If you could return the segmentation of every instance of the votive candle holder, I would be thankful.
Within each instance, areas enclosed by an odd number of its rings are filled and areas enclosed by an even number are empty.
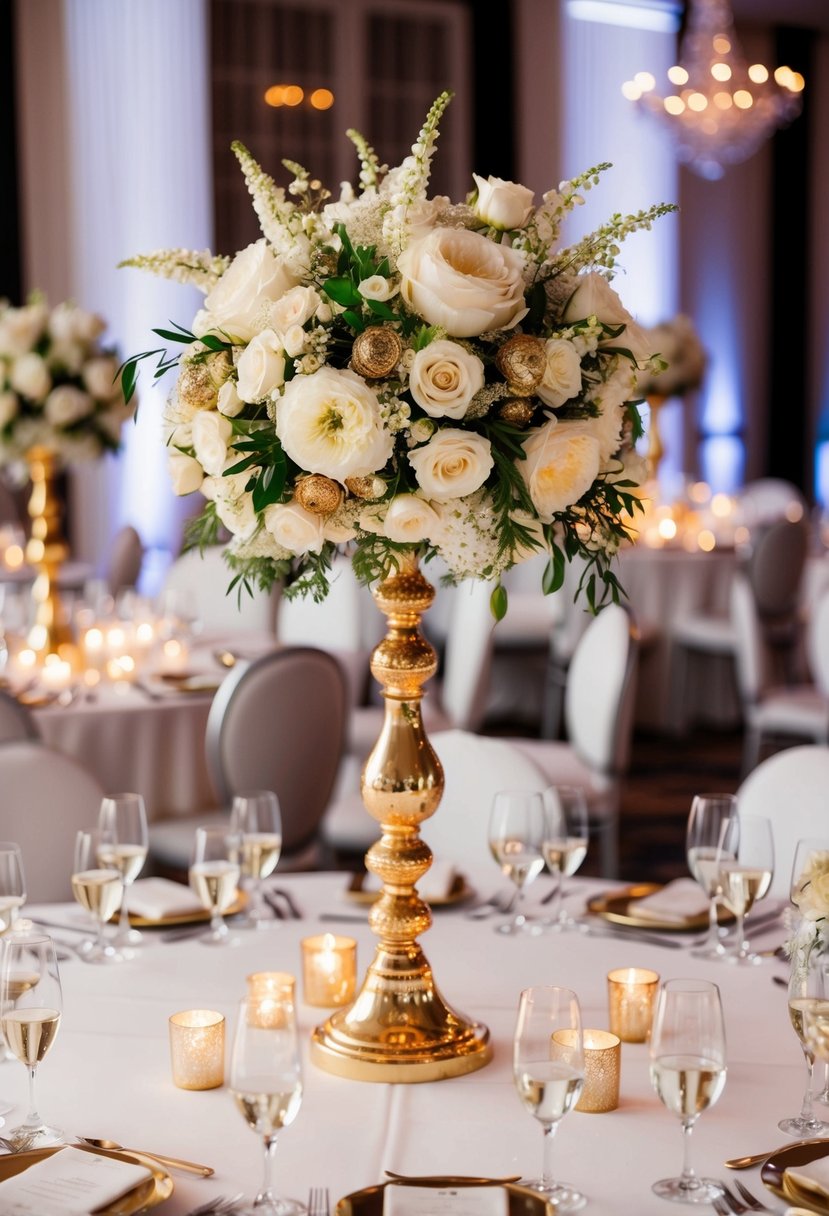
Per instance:
[[[660,977],[657,972],[645,968],[627,967],[611,970],[607,975],[610,1031],[619,1037],[622,1042],[636,1043],[648,1041],[651,1029],[655,999]]]
[[[255,972],[247,976],[247,993],[249,1005],[249,1022],[265,1029],[279,1029],[287,1024],[288,1016],[292,1017],[295,1004],[295,976],[286,972],[263,972]]]
[[[173,1082],[177,1087],[188,1090],[206,1090],[222,1086],[224,1081],[225,1035],[225,1017],[213,1010],[198,1009],[175,1013],[169,1019],[169,1030],[172,1074]]]
[[[345,1005],[354,998],[356,987],[356,940],[327,933],[303,939],[301,943],[302,954],[303,998],[307,1005],[331,1008]]]

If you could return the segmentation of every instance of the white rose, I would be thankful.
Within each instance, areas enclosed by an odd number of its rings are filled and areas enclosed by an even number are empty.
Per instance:
[[[494,243],[481,235],[464,229],[435,228],[426,236],[412,242],[398,258],[398,269],[401,274],[401,296],[411,308],[430,324],[442,326],[449,335],[457,337],[477,336],[486,331],[513,328],[526,314],[523,274],[524,260],[521,254],[507,246]]]
[[[44,407],[45,417],[52,426],[60,428],[68,428],[94,412],[94,403],[89,394],[73,386],[61,385],[52,390],[47,396]]]
[[[49,392],[52,385],[52,380],[45,362],[40,355],[33,353],[28,353],[23,355],[13,363],[9,379],[10,387],[22,396],[36,402],[42,402]]]
[[[16,417],[19,412],[19,401],[15,393],[8,391],[0,391],[0,429],[4,428]]]
[[[301,354],[305,346],[307,336],[305,331],[300,325],[295,325],[288,328],[282,336],[285,352],[289,357],[296,358]]]
[[[470,494],[482,486],[494,465],[489,440],[472,432],[451,428],[443,428],[426,445],[409,453],[408,458],[414,470],[419,485],[427,498],[440,502]]]
[[[96,415],[96,423],[110,438],[116,445],[120,442],[122,428],[127,419],[131,417],[133,413],[131,405],[127,406],[122,402],[117,402]]]
[[[168,469],[174,494],[181,496],[197,491],[201,486],[204,476],[203,470],[198,461],[191,457],[182,453],[174,452],[168,458]]]
[[[579,355],[572,343],[565,339],[549,339],[545,345],[545,366],[543,379],[536,393],[546,405],[555,409],[577,395],[581,389],[581,363]]]
[[[217,401],[217,410],[226,417],[235,417],[241,412],[245,404],[238,395],[236,384],[233,380],[228,379],[219,390]]]
[[[559,422],[555,418],[541,427],[528,431],[522,443],[526,459],[515,462],[527,486],[532,502],[542,522],[551,523],[554,515],[575,504],[591,486],[599,473],[600,457],[599,442],[583,422]]]
[[[360,377],[347,369],[339,370],[325,366],[308,376],[297,376],[287,384],[277,407],[277,434],[287,455],[303,470],[319,473],[341,482],[348,477],[366,476],[383,469],[393,453],[394,438],[384,425],[380,404],[375,393]]]
[[[476,214],[485,224],[500,230],[513,230],[523,228],[532,214],[534,205],[533,191],[521,185],[492,176],[485,179],[473,173],[478,195],[474,208]]]
[[[222,472],[228,457],[228,444],[232,435],[232,427],[230,422],[216,411],[201,410],[195,415],[192,425],[192,440],[196,458],[208,475],[215,476]]]
[[[86,388],[93,397],[102,401],[108,401],[121,395],[120,385],[115,379],[118,369],[118,362],[110,356],[101,356],[89,360],[83,368],[82,376]]]
[[[239,252],[219,281],[206,297],[204,306],[211,318],[211,326],[245,342],[250,341],[256,332],[258,323],[268,302],[277,300],[297,283],[297,277],[283,258],[275,256],[263,238]]]
[[[436,340],[416,353],[410,372],[409,388],[417,404],[432,417],[447,416],[454,419],[462,419],[473,397],[484,385],[484,365],[480,359],[460,345],[448,340]]]
[[[322,299],[314,287],[301,285],[290,288],[269,310],[269,321],[272,328],[283,337],[287,330],[296,325],[303,326],[317,311]]]
[[[394,285],[384,276],[375,274],[359,282],[357,289],[362,298],[383,302],[397,294],[399,287]]]
[[[87,355],[87,350],[82,342],[53,342],[46,354],[46,365],[53,376],[79,376]]]
[[[266,508],[264,514],[264,525],[279,544],[292,553],[301,554],[308,552],[320,552],[324,542],[323,517],[308,511],[295,501],[287,504],[275,504]]]
[[[419,496],[411,494],[396,495],[389,505],[383,525],[383,534],[391,540],[400,543],[418,543],[428,538],[434,540],[440,530],[440,518],[434,509]]]
[[[599,343],[602,347],[612,346],[629,350],[638,362],[645,362],[651,353],[651,342],[646,332],[634,319],[622,303],[618,295],[602,275],[594,272],[578,276],[578,285],[565,306],[562,319],[569,323],[596,316],[599,321],[612,327],[625,326],[623,331],[616,339],[606,338]]]
[[[284,383],[285,361],[284,351],[274,331],[267,328],[253,338],[238,359],[237,368],[238,380],[236,390],[242,401],[256,403],[270,396],[274,389],[278,388]]]
[[[32,348],[44,332],[48,317],[48,308],[43,304],[33,304],[18,308],[8,308],[0,317],[0,355],[15,357],[22,355]]]
[[[85,311],[70,303],[62,303],[53,310],[49,320],[49,331],[56,342],[91,344],[103,333],[107,325],[98,315]]]

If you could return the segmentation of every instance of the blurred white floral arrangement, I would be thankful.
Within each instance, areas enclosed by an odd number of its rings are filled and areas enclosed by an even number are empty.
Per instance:
[[[0,465],[22,461],[32,448],[44,448],[65,465],[96,459],[119,447],[122,425],[133,411],[126,404],[118,375],[118,359],[98,341],[107,325],[101,318],[66,301],[51,309],[43,297],[35,293],[27,304],[17,307],[0,300]]]
[[[336,548],[349,545],[358,578],[371,583],[396,567],[402,551],[443,558],[453,580],[471,576],[497,580],[504,570],[542,548],[550,554],[543,585],[548,592],[561,585],[566,560],[581,552],[587,560],[584,589],[592,607],[619,593],[610,563],[636,507],[635,482],[626,475],[626,456],[639,432],[637,373],[658,367],[650,341],[609,285],[621,239],[674,208],[663,204],[610,222],[569,248],[557,248],[562,221],[610,165],[600,165],[546,193],[537,207],[532,192],[521,184],[474,175],[475,189],[463,203],[427,193],[440,119],[452,95],[444,93],[434,102],[409,156],[390,171],[359,133],[348,131],[360,161],[359,191],[344,183],[337,202],[300,164],[283,162],[294,177],[287,189],[277,186],[240,143],[234,145],[264,236],[231,259],[177,249],[131,258],[126,264],[199,286],[207,298],[189,328],[154,330],[164,341],[181,343],[185,352],[147,351],[126,362],[123,377],[129,399],[142,358],[156,358],[155,377],[180,365],[165,417],[173,484],[177,493],[201,492],[207,502],[188,539],[192,545],[212,542],[223,525],[232,535],[229,560],[238,580],[265,586],[280,578],[291,591],[323,596]],[[496,617],[506,611],[506,595],[499,585],[492,598]]]
[[[790,933],[786,942],[786,950],[792,961],[793,971],[804,973],[810,954],[816,950],[824,954],[829,944],[829,851],[815,850],[809,853],[805,866],[793,885],[791,898],[796,910],[796,919],[790,915]]]
[[[707,353],[691,318],[681,313],[671,319],[646,330],[647,338],[653,351],[657,353],[665,364],[664,369],[653,372],[649,367],[638,377],[638,388],[643,396],[658,395],[665,397],[679,396],[698,387],[702,382],[707,364]]]

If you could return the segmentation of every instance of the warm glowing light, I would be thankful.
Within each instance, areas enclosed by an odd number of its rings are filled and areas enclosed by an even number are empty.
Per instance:
[[[628,100],[632,101],[636,101],[642,96],[641,89],[634,81],[630,80],[623,83],[621,90],[624,97]]]
[[[23,668],[32,668],[35,666],[37,659],[36,653],[32,650],[27,648],[19,651],[16,657],[16,661],[19,666]]]
[[[725,91],[720,91],[713,96],[714,104],[720,109],[725,111],[732,107],[733,101],[731,94]]]
[[[713,40],[713,48],[715,52],[720,55],[727,55],[731,50],[731,42],[725,35],[716,35]]]
[[[711,496],[711,491],[709,485],[703,481],[699,481],[692,484],[688,493],[692,502],[699,504],[704,504],[708,502]]]
[[[787,505],[785,512],[785,518],[791,522],[797,522],[802,518],[804,513],[802,504],[798,502],[792,502]]]
[[[712,65],[710,71],[711,75],[715,80],[723,82],[729,80],[733,74],[731,68],[727,63],[717,62]]]
[[[679,115],[685,110],[685,103],[680,97],[671,95],[665,98],[664,103],[664,108],[668,114]]]
[[[734,94],[734,104],[741,109],[746,110],[751,108],[754,100],[752,94],[745,90],[737,90]]]
[[[283,90],[283,98],[284,104],[290,107],[298,106],[304,100],[304,91],[299,85],[286,85]]]
[[[658,532],[660,537],[666,540],[673,540],[677,535],[678,530],[676,521],[671,518],[664,518],[659,521],[658,526]]]
[[[739,525],[734,532],[734,540],[735,548],[749,543],[750,539],[750,531],[745,525]]]
[[[767,68],[761,64],[753,64],[748,69],[748,76],[752,82],[760,84],[764,83],[768,80],[769,74]]]
[[[136,641],[143,644],[151,643],[154,639],[155,635],[155,629],[151,622],[140,622],[136,628]]]
[[[782,65],[775,69],[774,76],[776,83],[782,87],[790,87],[790,83],[793,76],[792,70],[787,65]]]
[[[334,101],[334,95],[332,91],[326,88],[317,88],[310,95],[309,100],[312,107],[318,110],[326,110],[332,108]]]
[[[733,507],[731,498],[726,493],[716,493],[711,500],[710,507],[712,513],[716,518],[721,519],[727,518],[731,514]]]
[[[670,67],[667,73],[668,78],[674,85],[682,85],[688,82],[688,73],[686,69],[678,65]]]
[[[284,86],[280,85],[272,85],[264,92],[264,101],[270,106],[275,108],[280,107],[284,104]]]
[[[714,535],[710,530],[704,529],[699,533],[698,540],[698,544],[700,549],[705,552],[710,552],[714,550],[716,546],[716,539]]]
[[[708,101],[705,95],[699,92],[692,92],[688,99],[688,106],[692,111],[701,112],[707,109]]]
[[[650,72],[640,71],[634,77],[634,81],[640,88],[644,92],[654,89],[656,82],[654,77]]]
[[[3,557],[4,563],[9,570],[18,569],[23,565],[24,559],[24,550],[20,545],[12,544],[5,549]]]
[[[801,92],[805,86],[805,79],[802,74],[798,72],[793,72],[791,83],[789,86],[792,91],[797,92]]]

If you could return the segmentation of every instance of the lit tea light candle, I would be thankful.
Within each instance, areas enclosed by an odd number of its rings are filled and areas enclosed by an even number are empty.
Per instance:
[[[72,679],[72,666],[68,661],[61,659],[59,655],[52,653],[45,655],[43,666],[40,672],[40,680],[42,685],[46,690],[54,692],[61,691],[69,687]]]
[[[620,1039],[617,1035],[603,1030],[583,1029],[582,1036],[584,1071],[584,1085],[575,1109],[587,1113],[603,1113],[618,1108],[619,1090],[621,1055]],[[552,1058],[570,1062],[578,1052],[579,1035],[575,1030],[561,1029],[552,1035]]]
[[[176,674],[186,671],[189,654],[186,644],[177,638],[169,638],[164,641],[161,649],[160,670],[166,674]]]
[[[287,1024],[286,1011],[293,1011],[295,1000],[295,976],[284,972],[257,972],[247,976],[249,1011],[249,1021],[254,1025],[269,1029],[279,1028]]]
[[[660,977],[658,973],[648,969],[629,967],[612,970],[607,974],[610,1030],[624,1042],[645,1042],[650,1034],[655,999]]]
[[[354,998],[356,983],[356,940],[327,933],[302,940],[303,992],[305,1003],[316,1006],[331,1007],[344,1005]]]
[[[169,1018],[169,1028],[172,1074],[173,1083],[180,1088],[190,1090],[205,1090],[221,1086],[224,1080],[225,1032],[225,1018],[218,1012],[200,1009],[176,1013]]]
[[[104,664],[104,635],[101,629],[93,626],[87,629],[82,636],[81,642],[85,667],[99,670]]]

